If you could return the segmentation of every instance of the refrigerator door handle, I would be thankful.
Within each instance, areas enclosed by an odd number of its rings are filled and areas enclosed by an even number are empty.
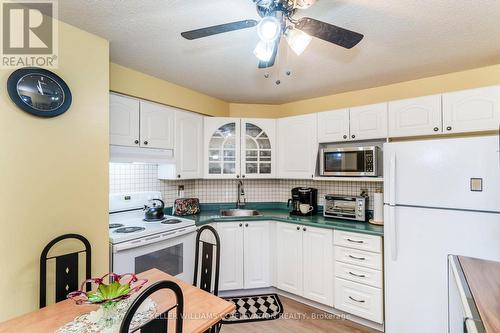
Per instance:
[[[391,205],[395,205],[396,203],[396,152],[392,152],[390,156],[390,160],[389,179],[389,204]]]
[[[386,225],[388,233],[388,237],[387,241],[389,242],[390,247],[390,256],[392,260],[392,261],[396,261],[398,256],[398,250],[397,241],[398,243],[397,234],[397,229],[395,217],[395,207],[387,205],[387,212]]]

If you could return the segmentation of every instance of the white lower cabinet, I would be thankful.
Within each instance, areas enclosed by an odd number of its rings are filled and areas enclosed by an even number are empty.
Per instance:
[[[216,228],[220,238],[221,246],[220,274],[219,281],[219,290],[227,290],[246,289],[270,287],[272,285],[271,278],[271,265],[269,249],[270,247],[270,224],[274,222],[262,221],[254,221],[250,222],[222,222],[216,223]]]
[[[357,283],[347,280],[336,278],[335,281],[335,307],[340,310],[347,312],[366,319],[379,323],[383,323],[383,302],[382,291],[380,288],[376,288]]]
[[[333,230],[281,223],[278,223],[277,228],[277,288],[312,300],[329,306],[333,306]]]
[[[271,281],[270,256],[270,222],[245,222],[244,227],[244,288],[247,289],[268,287],[272,285]]]
[[[378,323],[383,323],[383,288],[382,239],[380,236],[368,235],[336,230],[334,233],[335,271],[334,304],[335,308]]]
[[[278,223],[276,229],[277,238],[276,239],[276,269],[276,287],[282,290],[298,295],[302,296],[302,278],[302,264],[303,260],[302,243],[303,240],[301,226],[285,223]]]
[[[244,285],[244,265],[243,258],[244,254],[243,249],[243,242],[244,238],[243,231],[243,222],[227,222],[225,223],[217,223],[216,228],[220,238],[221,246],[220,268],[219,285],[219,290],[226,290],[243,289]]]

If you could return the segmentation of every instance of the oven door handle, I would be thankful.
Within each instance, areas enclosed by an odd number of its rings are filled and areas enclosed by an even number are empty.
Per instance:
[[[181,229],[154,235],[149,236],[144,238],[113,245],[113,253],[115,253],[139,247],[148,245],[167,240],[168,239],[181,236],[192,232],[196,231],[196,226],[192,226]]]

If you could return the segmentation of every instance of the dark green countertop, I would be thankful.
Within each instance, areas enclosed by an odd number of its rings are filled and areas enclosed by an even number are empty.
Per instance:
[[[255,221],[276,221],[297,224],[314,227],[333,229],[383,236],[383,226],[378,226],[367,223],[357,222],[352,222],[347,220],[328,218],[324,217],[320,214],[313,216],[290,216],[286,204],[280,203],[248,203],[244,209],[256,209],[262,214],[261,216],[241,217],[221,217],[219,214],[220,209],[228,209],[235,208],[233,204],[201,204],[201,214],[189,216],[182,216],[188,218],[195,220],[197,226],[199,226],[215,222]]]

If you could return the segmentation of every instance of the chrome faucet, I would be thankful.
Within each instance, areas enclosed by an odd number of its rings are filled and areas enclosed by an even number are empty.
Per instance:
[[[242,180],[238,180],[237,183],[237,195],[236,208],[239,209],[242,207],[244,207],[246,205],[246,201],[245,194],[244,185]]]

